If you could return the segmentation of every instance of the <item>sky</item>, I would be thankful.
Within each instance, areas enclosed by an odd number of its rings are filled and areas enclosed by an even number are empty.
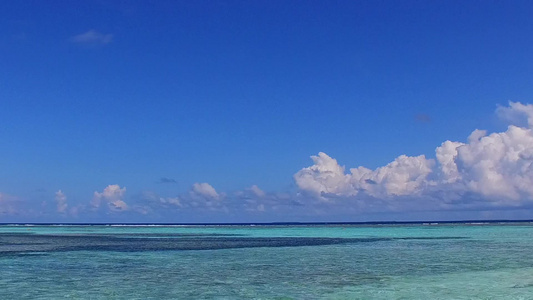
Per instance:
[[[172,1],[27,1],[0,2],[0,222],[285,222],[454,220],[475,219],[533,219],[533,101],[533,3],[529,1]]]

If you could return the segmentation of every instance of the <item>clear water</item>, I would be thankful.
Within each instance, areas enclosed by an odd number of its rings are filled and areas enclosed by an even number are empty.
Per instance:
[[[83,226],[0,226],[0,299],[533,299],[533,224],[474,225],[335,226],[181,226],[141,227]]]

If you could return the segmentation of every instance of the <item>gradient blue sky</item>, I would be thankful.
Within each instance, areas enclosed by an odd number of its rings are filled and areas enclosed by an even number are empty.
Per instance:
[[[465,142],[474,129],[507,133],[508,120],[494,111],[509,106],[508,101],[526,103],[533,100],[533,2],[527,1],[178,1],[2,1],[0,11],[0,222],[50,221],[155,222],[342,221],[479,218],[533,218],[530,192],[515,186],[520,199],[508,205],[494,200],[499,194],[485,192],[464,175],[454,201],[486,203],[472,206],[448,205],[447,186],[428,193],[429,179],[415,189],[358,194],[339,188],[339,182],[316,183],[323,169],[313,169],[313,184],[295,180],[295,174],[314,163],[309,157],[322,151],[348,169],[363,166],[372,170],[388,164],[400,156],[435,158],[435,149],[447,140]],[[418,199],[429,195],[449,206],[437,205],[417,210],[415,205],[396,205],[398,197]],[[314,187],[314,183],[328,187],[328,193]],[[382,183],[371,175],[362,181]],[[361,191],[366,188],[352,184],[350,188]],[[514,108],[529,117],[527,109]],[[468,163],[458,163],[460,173]]]

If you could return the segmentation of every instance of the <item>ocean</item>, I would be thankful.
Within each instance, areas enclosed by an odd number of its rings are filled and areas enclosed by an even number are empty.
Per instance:
[[[509,223],[343,224],[200,225],[0,225],[0,299],[476,299],[533,299],[533,222]]]

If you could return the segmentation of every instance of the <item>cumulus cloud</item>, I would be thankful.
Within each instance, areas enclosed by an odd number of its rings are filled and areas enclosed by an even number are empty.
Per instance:
[[[350,175],[346,174],[344,166],[340,166],[337,161],[326,154],[321,152],[316,156],[310,156],[314,163],[314,165],[303,169],[296,173],[294,176],[296,183],[301,190],[309,192],[323,200],[327,200],[329,195],[342,195],[349,196],[356,195],[358,191],[350,184]]]
[[[478,138],[471,138],[470,143],[456,147],[457,155],[454,160],[459,175],[453,180],[465,186],[467,190],[480,194],[494,200],[501,198],[514,201],[505,203],[517,204],[523,200],[533,199],[533,137],[531,129],[510,125],[506,132],[496,133]]]
[[[193,198],[200,198],[217,200],[220,196],[216,191],[210,184],[206,183],[194,183],[193,185],[190,193]]]
[[[112,42],[113,36],[112,34],[104,34],[91,29],[89,31],[73,36],[70,40],[75,43],[81,44],[98,45],[103,45],[108,44]]]
[[[120,188],[120,186],[115,184],[116,185],[109,185],[101,192],[95,191],[91,204],[92,207],[97,210],[103,206],[107,207],[110,211],[125,211],[129,208],[127,204],[122,200],[126,191],[126,188]]]
[[[533,200],[533,105],[510,102],[508,107],[501,107],[496,110],[498,115],[514,124],[525,123],[527,127],[511,125],[503,132],[488,134],[483,130],[474,130],[466,143],[445,140],[435,151],[435,159],[429,159],[424,156],[400,156],[387,165],[373,170],[363,167],[352,168],[348,171],[333,158],[322,152],[312,158],[314,164],[297,172],[294,176],[295,182],[301,191],[323,202],[333,201],[339,198],[363,198],[393,201],[401,199],[404,201],[426,199],[433,199],[447,203],[468,197],[486,205],[499,206],[520,206]]]
[[[255,196],[259,197],[263,197],[267,194],[256,185],[252,185],[249,189]]]
[[[206,183],[194,183],[189,193],[189,199],[187,199],[187,206],[197,208],[205,208],[209,210],[225,210],[227,209],[224,204],[225,194],[223,193],[218,193],[210,184]]]
[[[426,159],[423,155],[415,157],[410,157],[403,155],[397,158],[386,166],[373,170],[363,167],[354,168],[350,169],[350,173],[346,174],[344,166],[339,165],[337,161],[321,151],[317,156],[311,156],[315,164],[312,166],[301,170],[293,176],[299,188],[305,191],[310,192],[318,197],[322,200],[327,200],[336,196],[355,196],[361,192],[376,197],[398,196],[418,193],[427,184],[426,180],[427,176],[431,171],[434,161]]]
[[[510,102],[508,107],[499,106],[496,112],[499,117],[515,125],[523,127],[527,127],[532,128],[533,126],[533,104],[523,104],[519,102]]]
[[[55,194],[55,199],[57,207],[57,212],[61,213],[65,213],[67,210],[68,205],[67,202],[67,198],[65,194],[60,190],[58,190]]]

